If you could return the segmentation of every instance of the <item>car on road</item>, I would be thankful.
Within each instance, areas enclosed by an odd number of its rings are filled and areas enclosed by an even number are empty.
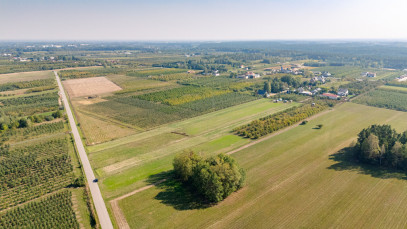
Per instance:
[[[99,182],[98,181],[98,179],[96,178],[92,181],[95,183]]]

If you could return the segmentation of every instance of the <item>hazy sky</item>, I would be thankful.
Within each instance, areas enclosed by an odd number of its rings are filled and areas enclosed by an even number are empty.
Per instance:
[[[189,0],[11,0],[0,0],[0,40],[17,40],[110,40],[261,40],[284,39],[407,39],[407,0],[209,0],[203,1]]]

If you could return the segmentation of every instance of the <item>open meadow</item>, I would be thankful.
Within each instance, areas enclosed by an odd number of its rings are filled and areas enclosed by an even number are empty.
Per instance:
[[[271,228],[326,228],[334,225],[341,228],[406,228],[407,220],[404,216],[407,212],[407,199],[405,195],[407,188],[404,174],[375,168],[353,162],[346,148],[356,139],[357,132],[372,124],[391,124],[399,131],[407,130],[407,113],[349,103],[345,103],[336,107],[331,111],[303,125],[299,126],[235,153],[232,155],[247,172],[247,183],[244,188],[215,206],[208,206],[196,201],[194,195],[176,181],[170,179],[156,186],[139,192],[118,202],[131,228]],[[165,178],[165,172],[158,176],[150,176],[150,182],[154,183],[158,177]],[[314,128],[318,124],[324,124],[322,129]]]

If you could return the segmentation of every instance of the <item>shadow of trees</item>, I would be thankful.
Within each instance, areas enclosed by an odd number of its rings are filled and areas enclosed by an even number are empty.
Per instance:
[[[383,166],[369,164],[363,163],[357,160],[355,156],[355,151],[354,147],[345,147],[336,153],[331,155],[330,155],[329,159],[335,161],[336,163],[328,167],[328,169],[332,169],[337,171],[341,171],[348,170],[357,172],[361,174],[369,175],[376,178],[387,179],[391,178],[395,178],[405,180],[407,180],[407,177],[405,172],[399,170],[391,169],[387,168]]]
[[[203,209],[211,206],[211,204],[205,200],[202,196],[196,193],[190,185],[184,184],[175,177],[173,171],[167,171],[150,176],[146,181],[150,184],[155,184],[155,186],[162,190],[162,191],[155,196],[155,199],[159,200],[166,205],[171,206],[177,210],[182,210]],[[166,180],[162,182],[163,179],[167,179]]]

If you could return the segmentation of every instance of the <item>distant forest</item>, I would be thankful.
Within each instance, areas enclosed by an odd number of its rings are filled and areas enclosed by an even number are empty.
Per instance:
[[[277,62],[286,58],[293,60],[313,60],[318,62],[311,62],[308,64],[319,66],[337,66],[346,65],[359,66],[363,67],[405,69],[407,68],[407,42],[361,41],[293,41],[242,41],[240,42],[178,42],[158,43],[136,42],[89,42],[85,45],[77,42],[55,42],[52,44],[61,45],[62,47],[54,47],[42,46],[49,43],[19,42],[0,42],[0,52],[5,53],[12,53],[16,54],[25,52],[44,51],[109,51],[132,50],[144,53],[175,53],[184,54],[186,53],[199,55],[207,57],[213,55],[218,56],[223,56],[221,61],[213,61],[218,64],[238,64],[254,60],[262,60],[266,62]],[[175,67],[174,63],[166,63]]]

